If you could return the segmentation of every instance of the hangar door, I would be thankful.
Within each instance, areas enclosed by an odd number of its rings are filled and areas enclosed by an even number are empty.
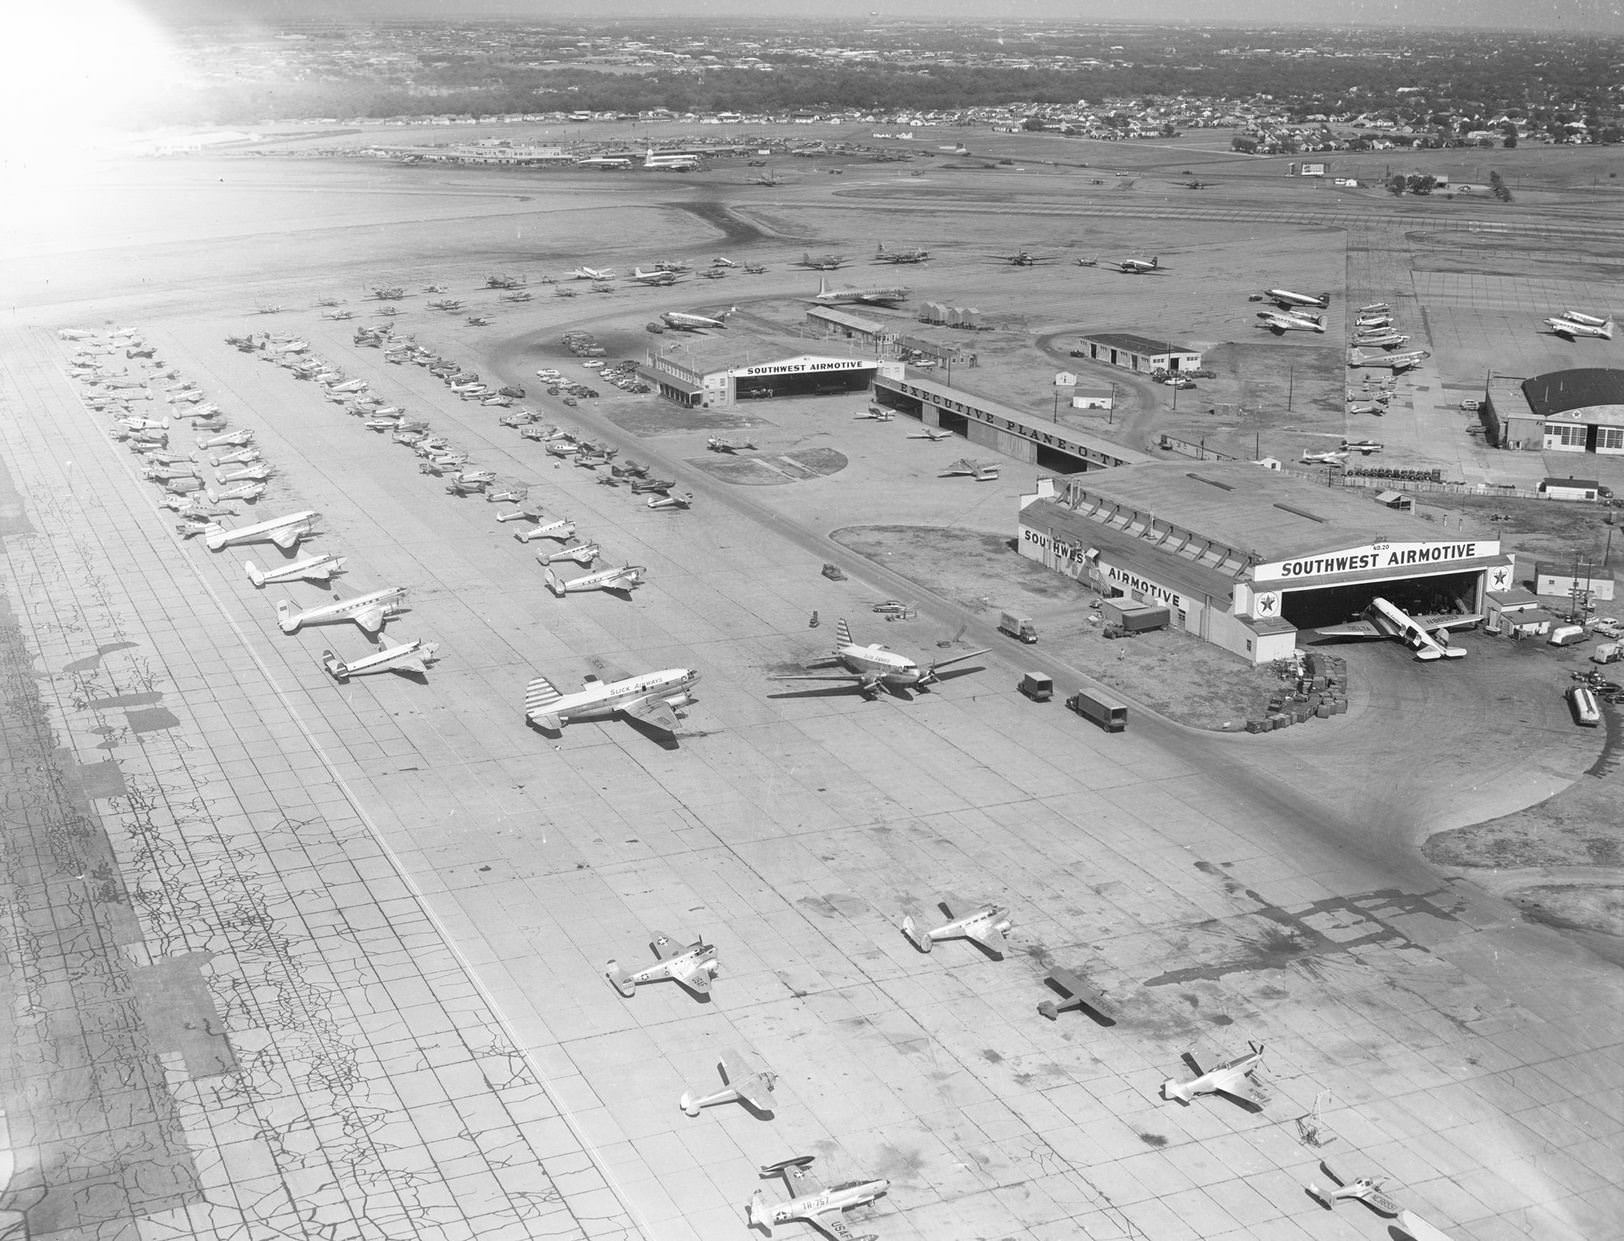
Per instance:
[[[782,373],[736,377],[735,394],[737,399],[834,394],[866,391],[875,376],[877,370],[871,366],[851,369]]]
[[[1482,571],[1467,571],[1457,573],[1412,577],[1379,582],[1368,582],[1283,592],[1281,609],[1283,618],[1301,630],[1343,623],[1360,615],[1375,597],[1380,596],[1412,615],[1471,611],[1476,602]]]

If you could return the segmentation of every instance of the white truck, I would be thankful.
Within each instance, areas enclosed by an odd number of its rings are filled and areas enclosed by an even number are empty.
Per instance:
[[[1028,644],[1035,644],[1039,638],[1032,618],[1003,610],[997,627],[999,631]]]

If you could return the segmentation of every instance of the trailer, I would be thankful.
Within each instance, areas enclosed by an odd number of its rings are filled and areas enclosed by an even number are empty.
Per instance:
[[[1126,729],[1128,711],[1125,705],[1100,692],[1081,690],[1067,698],[1065,704],[1069,709],[1094,722],[1106,732],[1120,732]]]

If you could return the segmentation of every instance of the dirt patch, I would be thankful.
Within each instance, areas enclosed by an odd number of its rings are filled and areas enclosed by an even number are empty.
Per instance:
[[[1430,861],[1443,866],[1509,868],[1579,866],[1624,866],[1624,824],[1620,824],[1616,810],[1623,782],[1616,778],[1584,777],[1546,801],[1515,814],[1431,836],[1423,847],[1423,855]]]
[[[607,411],[607,419],[627,432],[642,437],[698,431],[725,431],[745,429],[772,424],[745,415],[709,411],[661,402],[642,402]]]
[[[1581,930],[1618,937],[1624,935],[1624,886],[1533,885],[1507,894],[1529,919],[1563,930]]]
[[[834,449],[811,449],[778,455],[713,457],[689,459],[688,463],[721,481],[744,486],[779,485],[834,474],[845,468],[849,459]]]
[[[834,540],[993,623],[1002,609],[1032,616],[1041,636],[1037,647],[1163,715],[1190,726],[1218,730],[1239,730],[1246,718],[1262,715],[1270,693],[1281,683],[1270,667],[1254,668],[1237,657],[1184,632],[1160,631],[1112,641],[1102,637],[1097,591],[1017,555],[1009,538],[967,530],[896,526],[848,527],[832,533]]]

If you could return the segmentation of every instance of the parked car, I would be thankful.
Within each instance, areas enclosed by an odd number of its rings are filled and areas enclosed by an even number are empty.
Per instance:
[[[1624,625],[1617,618],[1607,617],[1600,617],[1590,621],[1589,626],[1592,632],[1613,639],[1624,638]]]

